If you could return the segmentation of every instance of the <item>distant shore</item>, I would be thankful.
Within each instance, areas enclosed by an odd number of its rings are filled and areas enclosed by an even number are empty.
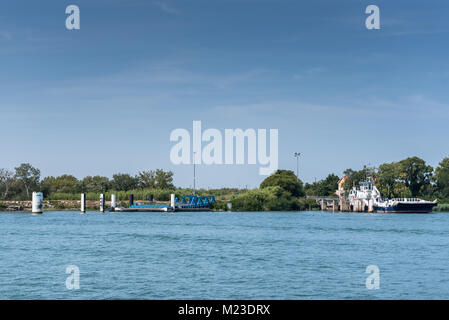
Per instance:
[[[44,200],[44,211],[73,211],[80,210],[81,202],[80,200]],[[32,201],[0,201],[0,211],[11,212],[32,212]],[[99,201],[87,200],[86,203],[86,209],[89,211],[99,211],[100,209]],[[434,208],[434,212],[449,212],[449,204],[445,203],[441,203],[436,207]],[[117,204],[123,207],[127,207],[130,201],[117,201]],[[111,201],[105,201],[105,210],[107,211],[111,205]],[[226,211],[221,206],[216,208],[212,208],[211,211]],[[274,210],[277,211],[283,211],[281,210]]]

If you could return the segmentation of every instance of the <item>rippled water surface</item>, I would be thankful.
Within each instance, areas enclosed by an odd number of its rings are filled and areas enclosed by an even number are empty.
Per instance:
[[[449,298],[449,213],[423,215],[387,215],[309,212],[282,213],[278,212],[244,213],[101,213],[91,212],[81,216],[78,212],[47,212],[42,215],[18,213],[0,213],[0,299],[380,299],[426,299]],[[380,290],[368,290],[365,285],[367,265],[377,265],[380,269]],[[71,264],[80,268],[80,290],[66,290],[66,268]]]

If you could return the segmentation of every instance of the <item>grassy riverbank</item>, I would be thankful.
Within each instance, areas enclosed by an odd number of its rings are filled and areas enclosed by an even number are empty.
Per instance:
[[[107,207],[113,193],[122,206],[127,207],[132,194],[135,200],[148,200],[151,194],[156,201],[169,201],[172,193],[178,196],[187,196],[195,194],[201,196],[214,195],[217,202],[211,208],[217,211],[225,211],[230,204],[233,211],[286,211],[319,210],[319,206],[314,199],[307,199],[305,195],[330,197],[334,196],[340,178],[332,173],[322,180],[306,185],[291,170],[278,170],[263,181],[258,188],[248,190],[235,188],[203,189],[176,188],[173,183],[173,173],[160,170],[141,172],[135,176],[127,174],[114,174],[112,180],[101,176],[87,177],[81,180],[69,175],[40,179],[40,171],[28,164],[23,164],[16,168],[15,174],[2,169],[0,176],[0,198],[9,201],[0,202],[0,210],[31,210],[31,191],[43,191],[45,201],[44,210],[78,210],[80,206],[80,193],[86,193],[87,206],[88,210],[98,210],[100,194],[104,193]],[[432,169],[421,159],[414,157],[390,164],[384,164],[377,172],[365,167],[360,171],[346,170],[344,188],[348,190],[371,175],[377,180],[376,186],[392,197],[418,197],[428,200],[439,198],[439,204],[434,211],[449,211],[449,187],[447,183],[449,175],[449,158],[445,159],[435,171],[435,179],[430,179]],[[417,169],[421,174],[407,174],[410,166]],[[421,175],[427,177],[425,182],[418,179]],[[403,176],[412,177],[405,181]]]
[[[256,189],[243,192],[229,200],[219,200],[211,206],[212,211],[227,211],[227,203],[232,204],[232,211],[292,211],[315,210],[320,210],[319,205],[312,199],[301,198],[295,199],[287,199],[280,197],[276,197],[269,193]],[[72,200],[52,200],[50,201],[44,201],[44,211],[75,211],[80,209],[80,201]],[[31,201],[4,201],[0,203],[0,211],[18,211],[31,212]],[[99,201],[88,200],[86,203],[86,211],[99,211]],[[434,212],[449,212],[449,203],[442,203],[434,208]],[[122,200],[117,203],[123,207],[128,207],[129,203],[128,200]],[[106,201],[105,211],[110,207],[110,201]]]

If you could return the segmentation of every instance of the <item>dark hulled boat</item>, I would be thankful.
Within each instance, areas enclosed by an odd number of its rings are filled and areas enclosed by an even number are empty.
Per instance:
[[[401,199],[396,199],[380,201],[374,201],[374,211],[384,213],[428,213],[432,212],[434,207],[437,206],[437,201],[428,201],[416,198],[405,198]]]

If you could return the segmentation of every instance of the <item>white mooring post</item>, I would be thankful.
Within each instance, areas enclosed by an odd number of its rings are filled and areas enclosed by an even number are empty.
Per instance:
[[[86,200],[85,193],[82,193],[81,196],[81,209],[80,207],[81,213],[85,213],[86,211]]]
[[[170,205],[173,210],[175,210],[175,194],[171,194],[171,196]]]
[[[32,197],[32,213],[36,213],[39,214],[43,213],[43,193],[41,192],[33,192]]]
[[[368,212],[372,213],[374,210],[374,200],[372,199],[370,199],[368,203],[369,203],[368,206]]]
[[[100,194],[100,212],[103,213],[104,211],[104,207],[105,203],[104,198],[104,194]]]
[[[111,196],[111,208],[114,209],[116,208],[116,196],[117,195],[113,194]]]

